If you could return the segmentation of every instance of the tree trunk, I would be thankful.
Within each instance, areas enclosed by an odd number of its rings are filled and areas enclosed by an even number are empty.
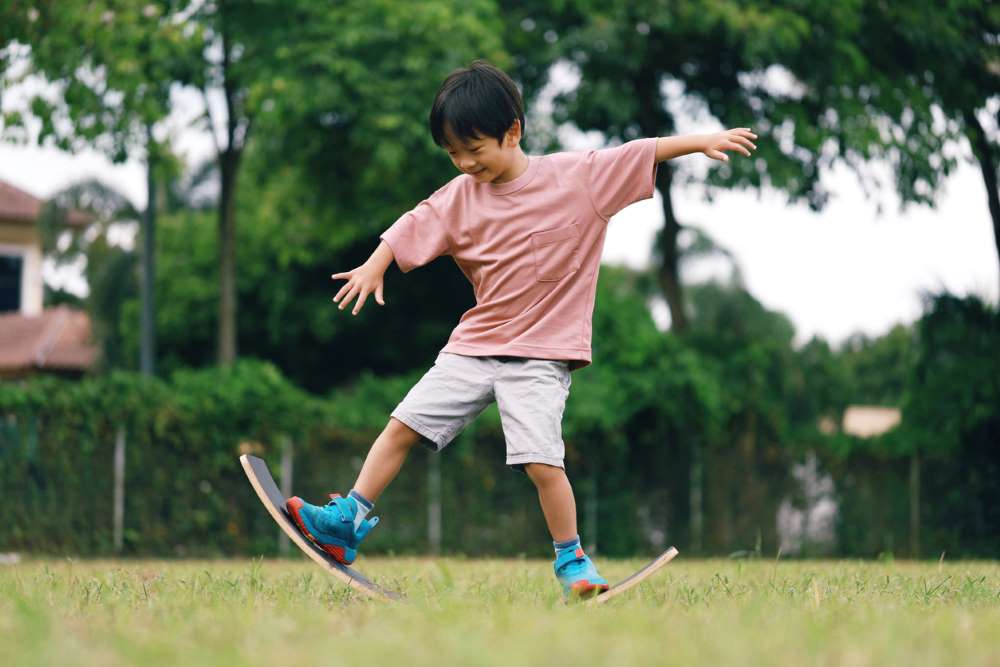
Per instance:
[[[966,133],[972,147],[973,152],[981,168],[986,189],[989,210],[993,226],[995,247],[997,251],[998,265],[1000,267],[1000,190],[998,190],[998,161],[996,149],[990,144],[989,139],[976,117],[974,110],[967,110],[963,113],[966,123]]]
[[[236,360],[237,350],[236,330],[237,308],[235,277],[235,223],[234,196],[240,153],[231,147],[220,156],[221,188],[218,225],[219,239],[218,259],[219,283],[218,362],[222,366],[230,365]]]
[[[672,207],[671,186],[674,173],[672,167],[665,163],[661,163],[658,170],[656,181],[657,188],[662,196],[664,217],[664,227],[659,238],[659,248],[661,263],[658,269],[658,280],[671,314],[671,329],[676,333],[681,334],[687,329],[688,323],[683,292],[679,274],[680,266],[680,256],[677,245],[678,237],[681,227],[678,223]]]
[[[232,365],[237,356],[237,297],[235,275],[236,270],[235,205],[235,196],[239,166],[250,128],[250,119],[245,113],[244,104],[246,93],[240,89],[239,82],[231,67],[233,46],[228,28],[225,2],[219,4],[220,28],[222,53],[221,74],[224,97],[226,105],[226,142],[224,146],[217,146],[221,181],[219,211],[219,284],[218,363],[222,366]]]
[[[156,193],[154,172],[156,161],[156,150],[151,126],[147,126],[147,205],[142,223],[141,333],[140,356],[140,370],[143,375],[150,376],[155,375],[155,239]]]
[[[664,227],[659,238],[659,251],[661,262],[657,270],[658,281],[671,313],[671,329],[675,334],[682,335],[688,326],[684,296],[679,274],[680,258],[677,243],[677,238],[681,228],[673,211],[671,189],[674,169],[665,163],[661,163],[657,172],[656,185],[662,197],[664,217]],[[704,548],[704,500],[703,493],[704,453],[700,442],[692,442],[691,464],[689,472],[690,496],[690,514],[689,519],[691,547],[696,554]]]

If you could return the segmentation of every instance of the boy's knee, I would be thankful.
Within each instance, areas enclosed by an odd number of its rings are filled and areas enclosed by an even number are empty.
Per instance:
[[[535,484],[542,484],[565,477],[565,472],[562,468],[542,463],[525,463],[524,470]]]
[[[394,417],[390,417],[389,421],[385,429],[385,433],[391,440],[395,444],[400,446],[411,447],[415,445],[419,442],[421,437],[418,433],[408,426]]]

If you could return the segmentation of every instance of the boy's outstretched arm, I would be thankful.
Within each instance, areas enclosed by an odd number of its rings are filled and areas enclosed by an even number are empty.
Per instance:
[[[351,314],[356,316],[363,306],[368,296],[374,292],[376,302],[384,306],[383,293],[383,277],[385,272],[394,259],[393,253],[389,245],[382,240],[378,247],[364,264],[348,272],[332,274],[331,279],[344,279],[348,282],[341,287],[333,301],[340,302],[339,309],[343,310],[356,295],[358,299]]]
[[[726,162],[730,158],[723,152],[729,150],[736,150],[749,157],[756,146],[751,140],[758,137],[748,128],[735,128],[712,134],[694,135],[685,135],[658,138],[656,148],[656,161],[660,162],[693,153],[700,152],[705,154],[710,158]]]

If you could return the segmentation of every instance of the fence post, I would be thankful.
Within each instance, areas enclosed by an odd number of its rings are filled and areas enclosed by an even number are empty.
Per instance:
[[[280,476],[281,481],[280,486],[282,495],[287,499],[292,494],[293,480],[293,470],[294,448],[293,442],[291,438],[285,436],[281,438],[282,451],[281,453]],[[290,542],[283,530],[278,529],[278,545],[279,553],[283,556],[287,556],[290,550]]]
[[[914,559],[919,558],[920,554],[920,460],[918,451],[914,451],[910,458],[909,493],[910,525],[910,557]]]
[[[441,485],[440,454],[430,452],[428,462],[428,542],[430,554],[435,555],[440,554],[442,537],[441,530]]]
[[[703,474],[704,470],[703,449],[700,441],[696,439],[692,443],[692,454],[689,473],[690,495],[690,519],[690,540],[692,553],[701,553],[703,546],[704,523],[703,504]]]
[[[113,525],[113,543],[115,553],[120,554],[123,548],[124,491],[125,461],[126,438],[124,426],[119,426],[116,435],[113,463],[114,472]]]

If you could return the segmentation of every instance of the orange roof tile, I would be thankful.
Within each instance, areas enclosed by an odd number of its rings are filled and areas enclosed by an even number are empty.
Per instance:
[[[28,374],[36,369],[84,371],[92,367],[97,359],[97,349],[90,339],[90,321],[87,313],[63,305],[46,310],[39,316],[28,316],[18,313],[0,314],[0,376],[14,376]]]
[[[34,222],[38,219],[45,202],[25,191],[18,188],[7,182],[0,180],[0,220],[5,220],[21,222]],[[74,209],[69,212],[67,219],[68,224],[75,226],[89,223],[92,219],[90,215]]]

